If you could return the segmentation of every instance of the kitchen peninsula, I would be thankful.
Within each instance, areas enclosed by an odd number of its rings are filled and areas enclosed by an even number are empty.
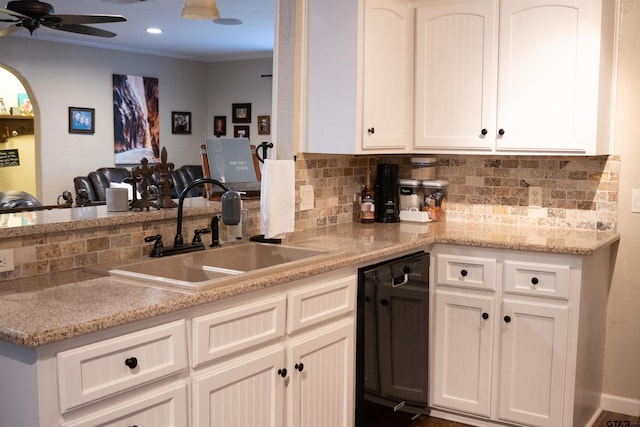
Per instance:
[[[192,291],[92,273],[81,268],[1,282],[0,300],[0,375],[7,388],[1,412],[17,416],[13,425],[47,425],[86,426],[103,418],[122,416],[122,411],[165,403],[179,409],[172,413],[189,419],[188,394],[194,401],[190,425],[208,425],[203,419],[212,413],[207,403],[218,384],[233,380],[224,377],[250,368],[268,372],[270,383],[283,371],[284,359],[306,356],[302,349],[323,340],[336,344],[345,357],[341,366],[344,382],[333,383],[332,394],[342,389],[346,407],[334,414],[338,424],[352,425],[353,399],[353,368],[356,268],[421,250],[432,253],[431,364],[438,363],[438,352],[455,350],[435,342],[444,326],[437,315],[447,301],[438,295],[466,298],[464,292],[495,301],[491,319],[500,317],[500,300],[549,307],[569,314],[565,321],[565,361],[559,378],[554,370],[554,382],[566,390],[554,422],[570,425],[569,420],[586,416],[572,411],[575,402],[590,398],[575,393],[576,387],[596,387],[583,377],[582,370],[602,361],[583,360],[589,346],[603,345],[603,326],[596,322],[605,306],[594,301],[607,292],[610,254],[619,237],[618,233],[542,227],[477,224],[450,221],[441,223],[343,224],[295,232],[282,241],[284,245],[327,250],[327,254],[287,269],[269,269],[259,275],[242,274],[209,289]],[[243,344],[229,344],[227,348],[209,348],[200,341],[220,339],[213,325],[240,322],[234,313],[243,313],[245,323],[261,312],[258,323],[268,329],[271,319],[280,325]],[[502,416],[502,410],[460,408],[437,397],[438,385],[455,378],[440,378],[431,391],[442,417],[451,412],[489,420],[515,420]],[[0,229],[0,237],[7,241],[18,236],[24,239],[32,229],[34,241],[47,233],[62,233],[73,223],[57,219],[40,225]],[[74,223],[84,229],[124,227],[140,219],[136,212],[116,215],[97,212],[95,217]],[[267,393],[275,393],[277,410],[278,417],[304,419],[310,411],[294,392],[293,403],[282,405],[285,394],[282,380]],[[295,311],[296,304],[303,304],[309,295],[331,295],[330,303],[318,304],[324,311],[311,320],[299,318],[305,310]],[[513,270],[517,286],[533,271],[541,279],[543,296],[530,295],[534,290],[499,284]],[[138,357],[127,356],[127,366],[107,369],[102,379],[94,371],[101,372],[102,353],[118,357],[138,350]],[[192,227],[216,209],[216,204],[186,209],[185,217]],[[305,387],[293,365],[287,366],[296,388]],[[175,224],[170,211],[159,211],[157,220]],[[145,370],[143,359],[159,353],[153,369]],[[463,268],[471,272],[467,283],[460,277],[448,277]],[[10,385],[23,378],[20,393]],[[313,370],[306,369],[304,374],[313,377]],[[284,407],[296,409],[283,415]],[[23,412],[14,409],[26,404]]]

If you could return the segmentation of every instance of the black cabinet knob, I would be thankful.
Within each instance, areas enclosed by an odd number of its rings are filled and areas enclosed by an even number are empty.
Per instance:
[[[468,275],[468,271],[464,269],[460,271],[460,274],[462,277],[466,277]]]
[[[505,133],[504,129],[499,129],[498,134],[501,136],[503,136]]]
[[[376,128],[372,127],[368,129],[367,128],[367,132],[371,135],[375,133],[375,129]]]
[[[484,135],[482,136],[487,135],[488,131],[486,128],[483,128],[481,131],[481,134]]]
[[[280,368],[277,372],[281,377],[285,378],[287,374],[287,369],[285,368],[281,369]]]
[[[380,304],[384,306],[388,305],[389,301],[386,299],[381,299],[380,302]]]
[[[138,362],[136,357],[130,357],[132,358],[127,358],[125,361],[125,365],[131,369],[137,368]]]
[[[534,285],[537,285],[539,282],[538,278],[534,277],[531,279],[531,283]]]
[[[483,313],[482,314],[482,319],[487,320],[489,318],[489,314],[485,312]]]
[[[504,320],[506,323],[510,323],[511,319],[511,317],[510,316],[506,316],[505,315]]]
[[[294,368],[300,372],[302,372],[304,368],[304,364],[302,362],[298,364],[296,364],[295,363]]]

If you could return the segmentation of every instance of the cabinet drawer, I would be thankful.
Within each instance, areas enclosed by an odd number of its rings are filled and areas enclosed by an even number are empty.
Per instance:
[[[60,427],[90,427],[131,426],[135,425],[161,427],[188,426],[187,388],[185,382],[153,393],[147,394],[141,398],[133,400],[123,405],[119,405],[93,414],[87,417],[75,421],[64,423]]]
[[[566,265],[560,265],[536,263],[519,262],[504,260],[504,291],[508,293],[541,296],[562,299],[568,299],[569,295],[569,281],[570,267]]]
[[[436,255],[436,285],[446,285],[466,288],[488,290],[496,291],[496,260],[491,258],[485,258],[453,255],[441,254]]]
[[[286,298],[282,297],[232,308],[219,312],[194,318],[192,322],[193,338],[193,368],[204,363],[284,336],[286,308]]]
[[[356,274],[325,283],[319,286],[298,291],[291,292],[288,297],[288,333],[290,333],[324,321],[353,311],[355,307],[355,302],[357,277]]]
[[[63,413],[72,408],[177,372],[187,367],[185,321],[181,320],[62,352],[57,355],[57,364],[60,407]]]

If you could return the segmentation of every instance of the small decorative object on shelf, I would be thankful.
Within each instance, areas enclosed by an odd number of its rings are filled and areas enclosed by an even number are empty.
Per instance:
[[[7,112],[8,112],[4,103],[4,98],[0,98],[0,114],[7,114]]]
[[[175,167],[173,163],[167,161],[167,154],[166,147],[163,147],[161,151],[161,162],[155,164],[154,169],[160,173],[160,182],[158,194],[158,204],[160,208],[173,208],[178,206],[172,199],[170,194],[171,188],[171,182],[170,175],[174,168]]]

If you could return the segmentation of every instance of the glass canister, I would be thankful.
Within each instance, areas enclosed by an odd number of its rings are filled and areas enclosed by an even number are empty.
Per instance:
[[[445,221],[446,217],[447,191],[449,182],[445,180],[422,180],[423,201],[422,210],[428,212],[429,218],[433,221]]]
[[[412,157],[411,160],[412,167],[411,172],[411,178],[417,180],[436,180],[436,169],[437,159],[430,157]]]
[[[401,179],[398,181],[399,205],[400,211],[407,211],[413,208],[421,211],[422,205],[422,192],[421,181],[410,179]]]

